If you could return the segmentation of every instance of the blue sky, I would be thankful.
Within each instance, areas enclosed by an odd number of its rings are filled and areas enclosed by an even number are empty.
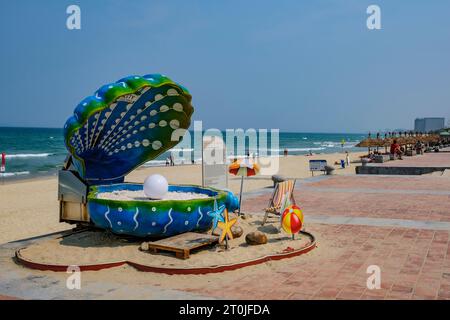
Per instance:
[[[268,1],[258,0],[236,1],[175,1],[105,0],[71,1],[56,0],[28,1],[1,2],[0,32],[2,41],[0,52],[1,126],[61,127],[80,100],[91,94],[102,85],[132,74],[163,73],[187,87],[193,95],[194,120],[203,120],[205,128],[279,128],[283,131],[336,132],[363,132],[389,128],[412,128],[414,117],[431,116],[450,116],[450,0],[412,1],[366,1],[362,0]],[[381,7],[382,30],[371,31],[366,28],[366,7],[374,3]],[[66,9],[71,3],[81,6],[82,30],[66,29]]]

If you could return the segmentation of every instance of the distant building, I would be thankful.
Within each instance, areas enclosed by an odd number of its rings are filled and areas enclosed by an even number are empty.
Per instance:
[[[433,117],[431,118],[416,118],[415,120],[414,131],[419,132],[427,132],[432,131],[439,130],[445,127],[445,118],[437,117]]]

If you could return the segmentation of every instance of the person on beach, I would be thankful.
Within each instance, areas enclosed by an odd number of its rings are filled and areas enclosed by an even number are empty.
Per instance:
[[[419,140],[418,140],[415,145],[416,153],[421,155],[422,153],[423,155],[423,145],[421,141]]]
[[[284,150],[284,156],[286,157],[288,154],[288,150],[286,147]]]
[[[402,159],[402,153],[400,145],[398,144],[396,139],[394,139],[394,140],[390,147],[390,152],[394,157],[395,160],[395,154],[401,161]]]
[[[346,155],[346,162],[347,166],[350,166],[350,157],[348,151],[345,151]]]

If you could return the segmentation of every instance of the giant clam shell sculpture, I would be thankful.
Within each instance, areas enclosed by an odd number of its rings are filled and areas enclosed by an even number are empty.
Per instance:
[[[81,178],[90,186],[87,198],[87,209],[90,220],[96,226],[116,233],[142,237],[164,237],[190,231],[207,229],[211,226],[213,218],[226,208],[231,212],[238,207],[238,200],[231,192],[198,186],[169,186],[170,192],[185,192],[207,194],[206,198],[183,200],[121,200],[98,198],[99,193],[123,190],[130,191],[142,190],[143,186],[139,184],[123,183],[124,176],[143,163],[156,157],[179,143],[189,126],[192,113],[191,96],[185,88],[166,77],[158,74],[142,76],[132,76],[124,78],[115,83],[103,86],[95,94],[84,99],[76,108],[73,116],[68,119],[64,127],[65,144],[72,157],[72,163]]]
[[[72,117],[68,119],[64,127],[64,134],[66,146],[73,157],[74,165],[81,177],[91,184],[120,181],[125,175],[144,162],[154,158],[180,142],[184,132],[189,126],[193,108],[191,104],[191,96],[185,88],[166,77],[158,74],[141,76],[132,76],[124,78],[115,83],[103,86],[95,94],[84,99],[76,108]]]

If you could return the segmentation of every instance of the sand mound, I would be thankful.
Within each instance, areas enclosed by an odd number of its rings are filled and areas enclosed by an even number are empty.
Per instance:
[[[151,253],[139,250],[142,240],[128,240],[104,231],[84,231],[61,238],[49,240],[20,250],[20,257],[25,260],[40,264],[57,265],[75,265],[80,266],[98,264],[115,263],[121,261],[127,261],[153,267],[178,268],[194,268],[213,267],[221,265],[228,265],[253,260],[270,255],[287,253],[305,248],[312,244],[310,237],[304,234],[296,235],[296,239],[292,240],[290,236],[278,231],[275,225],[269,225],[261,226],[261,217],[249,217],[245,219],[239,218],[238,222],[245,232],[241,237],[229,241],[230,248],[226,251],[222,245],[218,244],[193,252],[187,260],[177,259],[173,253]],[[245,242],[245,235],[256,230],[265,232],[268,238],[268,244],[251,246]]]

